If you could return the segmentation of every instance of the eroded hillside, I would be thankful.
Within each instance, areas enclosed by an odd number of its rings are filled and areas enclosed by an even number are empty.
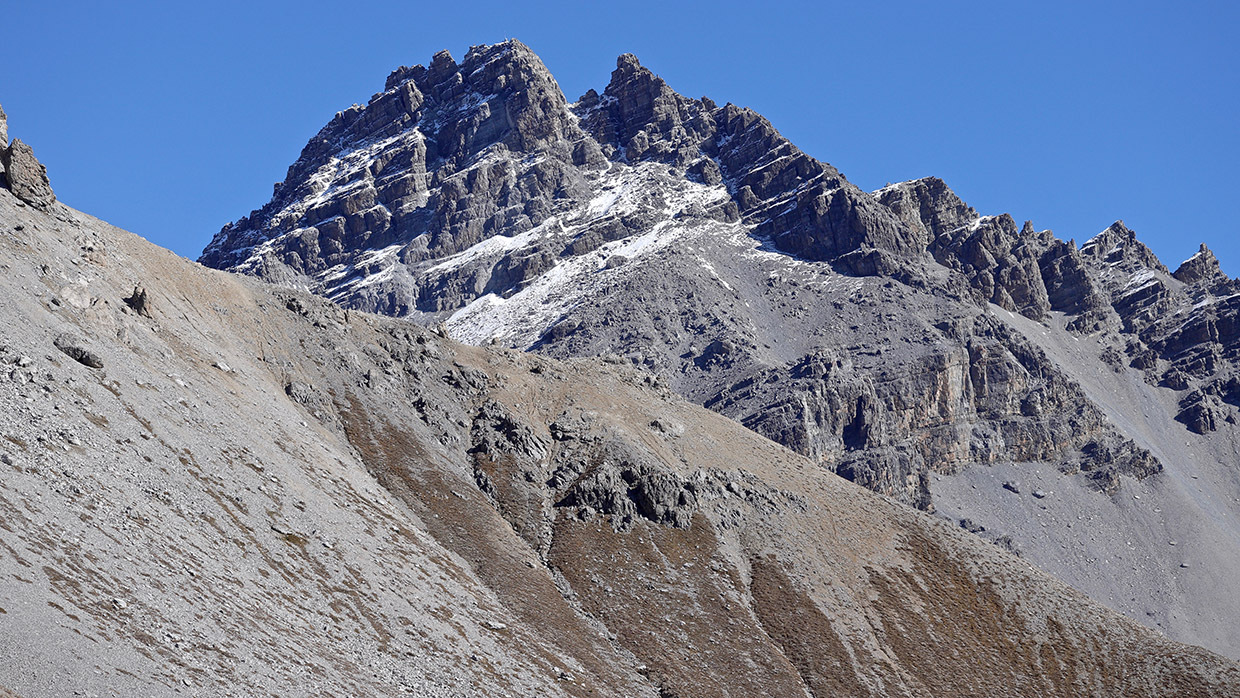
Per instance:
[[[957,527],[858,487],[727,419],[686,402],[643,370],[596,360],[561,361],[497,348],[472,348],[406,322],[348,310],[309,295],[206,269],[59,204],[38,212],[0,189],[3,477],[0,499],[0,683],[29,698],[72,694],[473,695],[974,695],[1232,695],[1240,688],[1240,668],[1222,657],[1165,639]]]

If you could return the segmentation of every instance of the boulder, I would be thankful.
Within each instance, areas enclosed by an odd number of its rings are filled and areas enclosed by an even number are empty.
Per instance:
[[[30,146],[18,139],[14,139],[11,145],[0,152],[0,165],[5,175],[5,186],[16,196],[23,201],[37,208],[46,209],[55,203],[55,196],[50,185],[45,168],[35,157]]]

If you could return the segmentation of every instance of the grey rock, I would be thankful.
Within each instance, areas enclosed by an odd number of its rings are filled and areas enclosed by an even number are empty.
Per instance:
[[[205,265],[244,268],[250,273],[287,281],[315,276],[340,265],[360,266],[359,252],[391,248],[404,265],[455,253],[496,234],[512,235],[539,224],[554,212],[553,198],[582,193],[574,158],[585,167],[600,160],[589,152],[574,154],[573,146],[586,141],[555,82],[539,59],[519,41],[511,40],[502,44],[473,47],[459,66],[446,51],[437,54],[429,67],[400,68],[389,77],[385,90],[366,104],[342,112],[308,143],[267,206],[226,227],[215,238],[201,257]],[[444,308],[443,289],[398,288],[388,297],[370,299],[386,312],[400,315],[419,308]],[[341,187],[346,193],[316,206],[305,204],[325,186]],[[248,256],[256,243],[279,237],[272,256],[257,258]],[[477,279],[475,294],[482,291],[488,279]],[[363,266],[343,281],[367,274]],[[343,168],[334,164],[340,155],[346,157]],[[387,145],[380,151],[372,146],[377,142]],[[525,156],[540,153],[538,162]]]
[[[928,246],[933,240],[969,225],[980,218],[976,211],[964,202],[940,178],[929,177],[887,186],[874,193],[879,202],[891,209],[906,225],[919,233],[923,246]]]
[[[152,318],[152,304],[146,289],[141,287],[135,286],[131,295],[123,299],[123,302],[130,308],[142,316],[148,318]]]
[[[936,260],[945,266],[961,271],[969,280],[979,301],[993,303],[1005,309],[1018,312],[1034,320],[1042,320],[1051,308],[1049,297],[1040,269],[1040,251],[1045,241],[1027,224],[1025,229],[1019,231],[1010,215],[977,219],[968,225],[951,230],[933,240],[929,248]]]
[[[3,168],[6,186],[16,197],[37,208],[46,209],[51,207],[56,200],[48,179],[45,168],[34,156],[32,149],[19,139],[14,139],[7,148],[0,150],[0,164]]]
[[[1202,242],[1197,254],[1184,261],[1173,274],[1176,279],[1187,284],[1203,284],[1208,285],[1228,280],[1226,275],[1222,272],[1218,261],[1213,252]]]
[[[507,328],[530,339],[511,344],[558,356],[619,354],[658,373],[676,376],[676,390],[872,489],[930,509],[926,478],[932,467],[949,474],[978,461],[1051,459],[1068,472],[1086,471],[1095,486],[1113,491],[1120,475],[1156,472],[1159,466],[1122,437],[1054,365],[1000,323],[968,308],[992,303],[1039,321],[1055,310],[1073,314],[1078,332],[1121,324],[1085,253],[1027,225],[1020,231],[1010,216],[982,217],[934,177],[887,187],[872,196],[858,190],[830,166],[804,155],[752,110],[682,97],[631,55],[620,56],[604,93],[588,92],[573,106],[563,101],[547,71],[522,44],[474,47],[460,66],[444,51],[427,67],[398,68],[369,105],[344,112],[309,144],[270,204],[217,235],[201,261],[287,283],[304,283],[348,306],[437,321],[484,295],[520,300],[559,270],[588,259],[598,286],[580,299],[558,290],[564,311],[526,311],[531,324]],[[808,277],[877,276],[871,295],[895,294],[948,310],[931,320],[946,329],[946,343],[883,348],[896,335],[929,337],[922,321],[902,322],[896,298],[853,308],[849,325],[824,333],[822,323],[837,324],[838,300],[789,278],[787,266],[771,259],[769,272],[745,267],[742,249],[717,244],[734,230],[784,256],[826,262]],[[710,269],[730,268],[726,286],[674,246],[658,264],[614,246],[655,232],[659,225],[701,229]],[[312,177],[329,158],[354,158],[351,148],[380,138],[397,139],[337,176],[343,193],[326,203],[302,206],[323,185]],[[372,190],[392,219],[348,223],[355,197]],[[397,201],[383,194],[386,177],[426,184],[419,195]],[[523,116],[502,129],[488,127],[484,113],[503,102]],[[272,238],[283,261],[249,256],[254,242]],[[765,318],[737,302],[742,293],[773,306]],[[520,203],[518,217],[496,216],[498,200]],[[790,324],[783,306],[803,307],[804,325]],[[797,347],[773,357],[765,349],[780,341]],[[434,152],[417,136],[401,141],[415,127],[436,143]],[[672,196],[704,199],[717,199],[675,208]],[[400,209],[416,222],[390,240],[403,218]],[[597,170],[595,151],[612,161],[607,172]],[[401,249],[377,255],[378,245],[391,242]],[[530,159],[540,162],[537,170],[522,171]],[[1102,460],[1080,457],[1087,447]]]
[[[102,359],[95,353],[83,347],[78,343],[71,339],[66,337],[59,337],[54,341],[54,346],[63,353],[77,362],[87,367],[94,369],[101,369],[104,365]]]

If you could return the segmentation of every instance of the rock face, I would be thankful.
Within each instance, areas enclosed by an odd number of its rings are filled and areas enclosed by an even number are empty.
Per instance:
[[[396,70],[369,103],[340,112],[306,147],[276,191],[271,203],[220,231],[201,259],[211,266],[244,268],[253,273],[291,281],[316,279],[315,286],[339,296],[359,264],[378,270],[391,261],[413,266],[459,252],[494,236],[514,236],[543,223],[553,211],[556,198],[581,197],[586,191],[579,168],[603,164],[598,153],[590,150],[554,79],[535,55],[521,43],[514,40],[501,45],[473,47],[459,66],[446,51],[436,54],[428,69],[420,65]],[[412,288],[395,280],[364,303],[397,315],[420,309],[441,310],[449,301],[438,297],[450,289]],[[542,271],[536,259],[508,270],[510,280]],[[473,279],[477,292],[486,287],[487,279]]]
[[[1040,321],[1053,311],[1074,312],[1084,323],[1105,324],[1105,301],[1074,246],[1017,226],[1009,216],[981,217],[937,178],[892,185],[871,196],[847,182],[837,170],[802,153],[752,110],[682,97],[629,54],[621,56],[606,88],[567,105],[546,68],[526,46],[514,41],[472,48],[460,66],[444,51],[428,67],[399,68],[367,106],[343,111],[307,145],[269,204],[220,232],[204,253],[202,262],[316,290],[350,307],[430,319],[447,317],[462,337],[503,342],[560,356],[616,352],[662,373],[682,392],[880,492],[929,508],[926,473],[1007,459],[1057,461],[1065,471],[1088,470],[1098,487],[1113,493],[1121,472],[1140,477],[1159,470],[1157,461],[1121,436],[1047,362],[996,323],[976,313],[990,303]],[[910,319],[889,314],[901,303],[942,306]],[[810,281],[816,277],[860,286],[850,294],[834,294]],[[828,376],[815,368],[823,352],[846,360]],[[847,332],[828,332],[820,323],[850,316]],[[1086,448],[1111,454],[1104,464],[1078,455]],[[524,305],[515,319],[500,304]],[[900,335],[904,346],[883,347]]]
[[[0,107],[0,186],[11,191],[13,195],[30,205],[43,209],[49,209],[56,201],[47,176],[45,167],[36,159],[30,146],[18,139],[9,144],[7,128],[7,116]]]
[[[553,696],[1232,696],[1240,689],[1238,664],[1140,626],[957,526],[847,483],[808,459],[680,398],[650,373],[617,358],[561,361],[533,354],[464,345],[405,321],[351,311],[312,295],[206,269],[66,207],[51,215],[0,196],[0,316],[6,330],[0,352],[0,624],[0,683],[29,698],[82,694]],[[1023,381],[1052,393],[1069,389],[1006,364],[998,345],[1033,351],[994,318],[977,313],[970,335],[994,334],[967,362],[978,386]],[[693,357],[708,368],[736,365],[747,351],[741,341],[704,344]],[[840,358],[798,363],[798,379],[850,380]],[[852,420],[844,426],[850,444],[879,437],[887,426]],[[988,389],[978,408],[1000,409],[1000,389]],[[95,368],[64,351],[72,346],[101,359]],[[138,295],[156,311],[148,318],[127,302]],[[878,390],[857,409],[877,414]]]
[[[729,104],[719,108],[710,99],[692,100],[680,96],[630,54],[622,55],[602,96],[589,94],[577,104],[585,128],[598,140],[605,155],[631,163],[645,161],[665,163],[684,170],[688,177],[711,186],[725,181],[741,216],[779,249],[806,259],[831,260],[867,246],[905,254],[924,244],[887,209],[846,181],[835,168],[806,156],[783,137],[760,114]]]
[[[860,484],[925,510],[934,510],[933,482],[989,468],[1018,467],[1068,478],[1067,487],[1126,498],[1125,483],[1144,492],[1181,479],[1158,475],[1167,467],[1213,467],[1235,457],[1230,435],[1181,456],[1180,437],[1231,431],[1240,407],[1236,313],[1240,291],[1204,252],[1172,274],[1120,221],[1081,246],[1006,215],[981,216],[939,179],[928,177],[864,193],[830,165],[805,155],[753,110],[680,95],[631,55],[621,55],[606,87],[568,104],[543,64],[520,42],[473,47],[460,65],[442,52],[426,67],[399,68],[369,103],[342,112],[310,142],[268,204],[222,230],[203,253],[203,263],[310,290],[347,307],[444,325],[453,337],[475,344],[497,343],[558,358],[604,356],[639,366],[660,383]],[[1041,502],[1085,553],[1033,546],[1039,528],[990,522],[986,528],[1100,598],[1116,598],[1110,581],[1084,567],[1111,554],[1111,543],[1070,530],[1074,497],[1052,497]],[[648,479],[644,469],[616,467],[601,474],[570,500],[594,511],[681,525],[665,511],[684,494],[675,482]],[[1221,607],[1240,629],[1240,604],[1221,590],[1201,586],[1190,604],[1201,634],[1182,625],[1183,635],[1240,657],[1240,632],[1219,621]],[[1144,622],[1169,628],[1181,613],[1152,585],[1119,604]],[[1202,525],[1240,560],[1240,529],[1195,509],[1179,526]],[[1152,538],[1137,556],[1140,575],[1179,564]],[[1150,414],[1181,422],[1174,435],[1133,425]],[[1115,394],[1148,389],[1140,416],[1115,403]],[[1228,502],[1240,501],[1240,485],[1219,474]]]
[[[1221,270],[1219,261],[1203,242],[1198,253],[1183,262],[1173,275],[1177,280],[1190,285],[1210,285],[1228,280]]]

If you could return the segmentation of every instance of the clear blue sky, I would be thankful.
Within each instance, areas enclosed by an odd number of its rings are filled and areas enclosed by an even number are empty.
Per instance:
[[[1008,213],[1082,242],[1117,219],[1123,218],[1173,268],[1203,241],[1216,250],[1229,273],[1240,274],[1240,240],[1235,236],[1240,92],[1240,11],[1236,3],[1064,2],[705,3],[643,2],[588,3],[462,2],[47,2],[9,3],[0,14],[6,26],[0,100],[10,117],[10,135],[32,143],[62,201],[194,258],[220,226],[263,204],[307,140],[338,110],[368,99],[397,65],[428,62],[432,52],[447,47],[459,59],[470,45],[518,37],[541,55],[570,99],[606,84],[618,53],[632,52],[680,92],[755,107],[805,151],[838,167],[863,189],[927,175],[940,176],[981,213]]]

